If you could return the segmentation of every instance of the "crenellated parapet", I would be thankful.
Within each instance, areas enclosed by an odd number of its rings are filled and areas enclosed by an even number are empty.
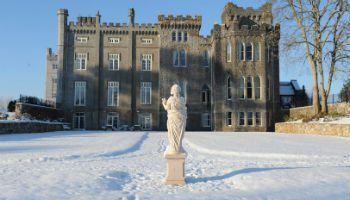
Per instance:
[[[158,34],[158,26],[159,28],[158,24],[146,23],[148,24],[144,23],[140,24],[136,23],[134,26],[134,30],[137,35],[154,35]]]
[[[167,16],[163,15],[159,15],[158,18],[158,22],[160,26],[161,29],[174,29],[172,28],[179,29],[195,29],[199,30],[201,28],[202,20],[202,16],[195,16],[193,17],[189,15],[185,16],[181,15],[175,16],[171,15]]]
[[[223,24],[231,24],[248,25],[250,26],[254,24],[272,24],[272,7],[271,3],[267,3],[257,9],[253,9],[252,7],[249,7],[245,9],[234,4],[230,2],[224,8],[224,10],[221,16],[221,19]]]

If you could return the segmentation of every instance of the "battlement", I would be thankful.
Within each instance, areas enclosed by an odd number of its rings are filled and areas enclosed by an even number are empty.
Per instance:
[[[173,28],[192,29],[200,29],[202,22],[202,16],[195,16],[193,17],[189,15],[184,16],[182,15],[175,16],[171,15],[166,16],[164,15],[159,15],[158,18],[158,23],[160,24],[161,28]]]
[[[77,17],[76,27],[77,26],[97,26],[95,25],[99,22],[97,22],[97,18],[95,17],[84,17],[81,16]]]
[[[267,24],[272,24],[272,7],[271,3],[267,3],[257,9],[253,9],[252,7],[249,7],[245,9],[236,5],[231,2],[224,7],[224,10],[221,16],[221,19],[223,24],[227,24],[231,22],[236,23],[242,23],[243,20],[255,22],[255,23],[260,24],[266,23]]]

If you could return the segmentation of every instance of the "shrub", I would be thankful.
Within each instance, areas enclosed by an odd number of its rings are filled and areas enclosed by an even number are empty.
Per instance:
[[[13,100],[9,102],[7,108],[8,112],[14,112],[15,110],[16,100]]]

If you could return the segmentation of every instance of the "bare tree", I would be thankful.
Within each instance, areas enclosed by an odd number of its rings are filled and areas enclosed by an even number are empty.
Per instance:
[[[276,1],[279,12],[283,16],[285,28],[289,30],[286,34],[288,34],[284,43],[287,50],[304,48],[303,55],[308,61],[312,73],[313,91],[313,104],[315,115],[320,112],[319,94],[321,97],[321,104],[322,112],[328,112],[327,99],[330,93],[333,78],[336,72],[341,71],[347,68],[350,60],[350,6],[348,0],[279,0]]]

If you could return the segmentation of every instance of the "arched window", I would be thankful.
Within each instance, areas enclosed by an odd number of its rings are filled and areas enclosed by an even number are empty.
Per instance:
[[[247,99],[252,99],[252,88],[253,90],[252,85],[252,77],[247,77]]]
[[[174,50],[173,55],[173,66],[178,67],[179,65],[179,55],[178,50]]]
[[[204,67],[208,67],[209,65],[209,57],[208,52],[206,49],[203,54],[203,65]]]
[[[239,51],[239,57],[240,61],[244,61],[245,59],[245,44],[243,43],[239,43],[239,49],[238,47]]]
[[[260,79],[257,75],[257,77],[255,77],[254,81],[255,95],[255,99],[260,99],[261,98],[260,95]]]
[[[252,55],[253,51],[253,47],[251,43],[247,43],[245,47],[245,60],[250,61],[251,61],[253,56]]]
[[[180,52],[180,65],[184,67],[186,67],[186,52],[183,48]]]
[[[232,84],[231,79],[229,76],[227,79],[227,100],[231,100],[232,98]]]
[[[260,59],[260,44],[259,43],[255,43],[254,46],[254,59],[255,61],[259,61]]]
[[[232,43],[228,42],[226,48],[226,60],[227,62],[231,62],[232,58],[231,60],[232,50],[231,44]]]
[[[239,95],[238,93],[239,97],[239,98],[244,99],[245,97],[244,91],[245,89],[245,81],[244,77],[241,77],[240,80]]]

